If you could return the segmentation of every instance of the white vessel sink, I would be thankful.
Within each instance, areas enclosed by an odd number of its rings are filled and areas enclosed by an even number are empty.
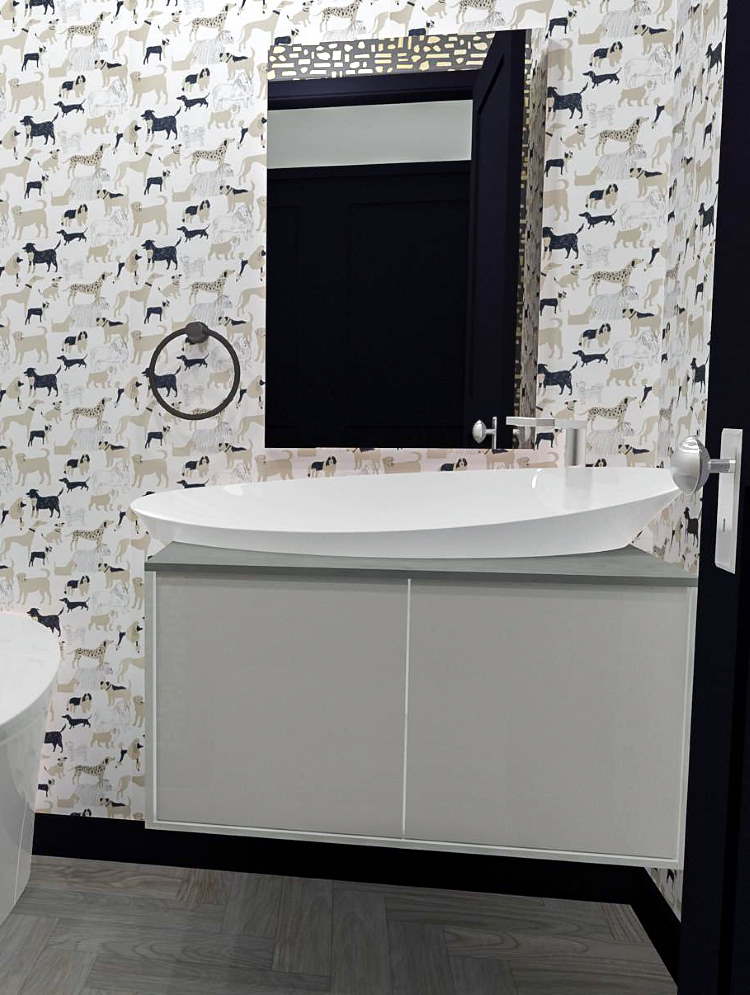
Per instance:
[[[481,558],[545,556],[605,551],[623,547],[679,494],[667,469],[611,467],[595,468],[559,468],[369,475],[225,485],[167,491],[138,498],[131,506],[158,540],[255,551],[356,557]]]

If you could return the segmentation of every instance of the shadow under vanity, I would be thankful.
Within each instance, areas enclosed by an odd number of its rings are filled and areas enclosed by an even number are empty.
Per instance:
[[[697,579],[634,548],[587,555],[497,560],[383,560],[256,553],[172,543],[146,562],[147,598],[148,775],[147,826],[276,837],[677,867],[682,857],[694,607]]]

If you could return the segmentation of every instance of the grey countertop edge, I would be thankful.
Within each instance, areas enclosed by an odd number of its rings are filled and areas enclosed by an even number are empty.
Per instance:
[[[299,571],[309,576],[356,575],[403,578],[417,575],[425,579],[451,578],[500,579],[505,581],[619,584],[623,585],[644,584],[668,587],[696,587],[699,579],[675,564],[666,563],[632,546],[606,552],[532,558],[444,560],[430,559],[383,559],[266,553],[210,547],[173,542],[146,560],[145,570],[150,573],[176,573],[198,575],[221,573],[265,573],[276,575]]]

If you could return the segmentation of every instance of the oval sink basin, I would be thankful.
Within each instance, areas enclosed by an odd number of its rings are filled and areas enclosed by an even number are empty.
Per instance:
[[[367,475],[333,478],[231,484],[166,491],[139,498],[130,505],[157,540],[254,551],[358,557],[479,558],[547,556],[606,551],[624,546],[679,494],[667,469],[612,467],[557,468]]]

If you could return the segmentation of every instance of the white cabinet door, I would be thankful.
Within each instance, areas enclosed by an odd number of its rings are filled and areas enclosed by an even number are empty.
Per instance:
[[[493,583],[414,580],[411,587],[406,835],[415,838],[498,845],[520,851],[545,851],[564,856],[602,855],[631,863],[672,865],[679,858],[683,799],[692,591],[682,588],[574,583]]]
[[[404,692],[406,637],[406,581],[319,578],[301,579],[301,575],[179,574],[164,572],[157,577],[149,663],[154,715],[151,737],[155,747],[150,822],[394,836],[400,834],[402,817]]]

